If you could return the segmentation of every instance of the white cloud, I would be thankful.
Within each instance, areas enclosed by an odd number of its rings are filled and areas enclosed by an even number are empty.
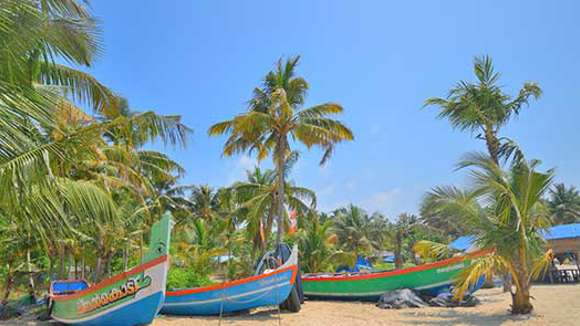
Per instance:
[[[246,154],[240,156],[236,161],[232,161],[229,165],[226,180],[226,185],[230,185],[235,182],[246,179],[246,171],[252,170],[257,166],[259,166],[259,162],[254,158]]]
[[[237,163],[237,166],[240,168],[244,169],[244,171],[254,169],[254,167],[258,166],[258,163],[256,159],[251,157],[247,155],[242,155],[239,159]]]
[[[403,195],[402,191],[398,188],[394,188],[376,193],[372,195],[368,198],[362,201],[361,201],[360,205],[366,210],[370,213],[376,212],[380,212],[386,214],[390,217],[390,215],[399,213],[396,211],[401,207],[401,203]]]
[[[330,184],[330,185],[324,187],[317,192],[317,195],[320,196],[331,196],[335,194],[335,189],[336,189],[334,184]]]

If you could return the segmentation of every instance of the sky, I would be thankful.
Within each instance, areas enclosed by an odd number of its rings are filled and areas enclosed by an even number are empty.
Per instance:
[[[132,109],[140,111],[152,109],[161,114],[178,114],[193,131],[186,149],[165,148],[159,144],[153,147],[166,151],[186,168],[187,173],[182,182],[188,184],[208,184],[215,187],[226,186],[245,177],[245,171],[257,165],[255,158],[246,155],[222,157],[221,152],[225,137],[208,137],[207,127],[245,111],[252,91],[280,57],[302,55],[298,73],[311,83],[306,106],[332,101],[340,103],[346,111],[338,118],[354,130],[354,142],[339,144],[328,165],[318,166],[322,151],[296,146],[302,157],[291,173],[292,181],[317,191],[319,209],[328,211],[350,203],[359,205],[369,212],[380,212],[392,219],[402,212],[417,213],[422,196],[434,186],[448,184],[467,185],[466,171],[455,171],[455,165],[466,152],[485,150],[484,144],[468,133],[453,130],[447,121],[437,119],[437,108],[423,108],[425,98],[444,95],[459,80],[473,80],[472,63],[474,56],[486,54],[492,57],[506,92],[514,95],[525,81],[536,81],[543,90],[543,96],[528,107],[500,133],[519,142],[528,157],[543,160],[542,169],[556,168],[557,181],[580,186],[580,41],[580,25],[577,21],[580,1],[313,1],[309,0],[277,1],[110,0],[92,2],[92,9],[103,25],[104,51],[90,72],[99,80],[129,100]],[[265,160],[260,166],[267,167],[272,164]]]

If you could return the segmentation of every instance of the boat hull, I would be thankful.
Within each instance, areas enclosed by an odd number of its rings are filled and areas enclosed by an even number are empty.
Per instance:
[[[73,325],[103,325],[124,326],[143,325],[151,323],[159,311],[164,301],[167,275],[169,265],[168,246],[170,239],[171,220],[169,214],[152,227],[151,244],[144,263],[128,271],[114,276],[86,289],[70,294],[55,294],[51,293],[49,310],[52,318],[61,323]]]
[[[344,275],[337,275],[311,274],[303,277],[303,287],[305,296],[309,298],[347,299],[354,300],[375,300],[388,291],[404,288],[408,288],[427,292],[433,295],[447,291],[462,270],[470,265],[473,258],[484,253],[479,253],[461,257],[457,257],[429,264],[421,265],[401,270],[366,274]]]
[[[173,291],[168,291],[165,300],[161,313],[171,315],[212,315],[227,314],[246,310],[258,307],[272,305],[279,305],[287,299],[295,283],[297,272],[297,254],[295,250],[289,260],[279,268],[271,272],[234,281],[201,288],[196,288]]]

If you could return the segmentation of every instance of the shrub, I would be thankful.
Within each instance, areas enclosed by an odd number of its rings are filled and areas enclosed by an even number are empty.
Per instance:
[[[200,275],[194,271],[189,269],[172,267],[169,271],[167,282],[167,289],[173,289],[188,288],[205,286],[209,285],[213,283],[207,276]]]

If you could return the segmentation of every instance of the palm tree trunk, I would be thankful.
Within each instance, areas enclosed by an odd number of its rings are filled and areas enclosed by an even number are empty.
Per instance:
[[[12,290],[14,283],[14,274],[12,270],[12,262],[8,262],[7,265],[6,281],[4,291],[0,305],[5,305],[8,303],[8,299]]]
[[[100,280],[100,276],[102,267],[102,258],[98,255],[95,268],[93,275],[93,282],[96,283]]]
[[[494,131],[492,126],[488,125],[484,126],[485,134],[485,139],[488,152],[491,158],[495,164],[499,166],[499,148],[500,144],[495,131]],[[512,281],[511,276],[508,272],[502,275],[503,283],[503,292],[510,292],[512,287]]]
[[[402,232],[399,230],[396,231],[395,244],[395,253],[394,251],[395,259],[395,269],[401,269],[403,264],[402,253]]]
[[[518,249],[518,260],[515,265],[516,268],[517,278],[513,280],[516,286],[516,292],[512,296],[512,314],[528,314],[533,310],[533,306],[530,301],[530,295],[529,290],[530,288],[529,275],[527,263],[527,253],[525,241],[525,232],[522,226],[520,233],[520,245]]]
[[[79,279],[79,273],[78,264],[78,260],[76,256],[73,256],[74,271],[75,279]]]
[[[492,126],[485,126],[485,139],[488,152],[492,160],[498,165],[499,165],[499,148],[500,144],[495,131],[494,131]]]
[[[107,258],[107,265],[106,263],[107,269],[107,277],[111,277],[112,275],[112,258],[113,258],[111,253],[108,253]]]
[[[35,286],[33,272],[32,270],[31,253],[29,248],[27,248],[26,256],[27,260],[28,278],[28,286],[29,294],[31,298],[35,298]]]
[[[86,266],[86,262],[84,253],[82,254],[81,255],[81,279],[85,279]]]
[[[276,148],[276,159],[275,159],[277,174],[277,206],[278,210],[276,219],[277,223],[277,228],[276,247],[281,243],[283,234],[284,233],[283,216],[285,215],[284,210],[284,197],[285,169],[284,171],[285,162],[286,138],[281,138]]]
[[[127,244],[126,242],[123,252],[123,271],[127,271],[128,267],[128,250],[129,244],[127,240]]]
[[[61,247],[59,250],[59,262],[60,266],[59,267],[59,278],[61,279],[65,279],[65,248],[61,246]]]

